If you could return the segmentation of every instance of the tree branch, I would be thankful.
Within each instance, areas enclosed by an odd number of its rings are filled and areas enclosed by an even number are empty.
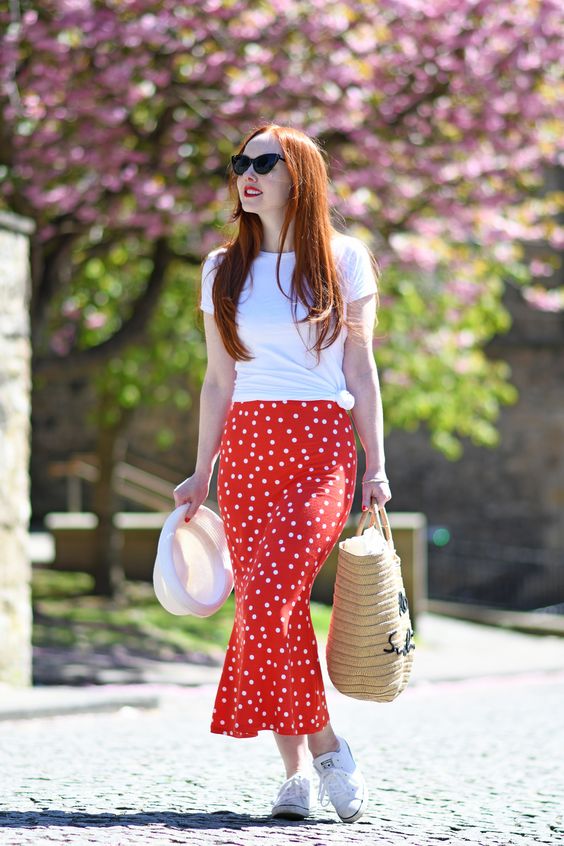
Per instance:
[[[48,251],[33,238],[31,244],[32,294],[30,317],[32,328],[32,333],[37,340],[42,333],[47,320],[49,306],[53,297],[62,283],[66,284],[69,280],[72,267],[70,257],[72,246],[81,233],[73,232],[65,232],[50,240]]]
[[[173,254],[168,245],[166,238],[162,237],[154,242],[152,261],[153,265],[145,291],[132,306],[132,314],[115,334],[100,344],[85,350],[72,351],[66,357],[51,355],[34,359],[33,370],[36,375],[47,376],[57,374],[63,366],[67,375],[83,374],[99,367],[112,357],[119,354],[127,347],[144,339],[148,325],[157,305],[166,280],[166,272]]]

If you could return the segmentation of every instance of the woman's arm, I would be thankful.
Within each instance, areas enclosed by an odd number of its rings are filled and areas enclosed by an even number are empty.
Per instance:
[[[347,304],[347,319],[352,325],[345,342],[343,368],[347,388],[355,398],[355,404],[351,414],[366,456],[366,471],[363,478],[363,491],[362,502],[363,510],[369,507],[373,498],[379,508],[392,498],[385,469],[383,411],[378,374],[372,347],[374,325],[376,317],[376,303],[374,294]]]
[[[226,351],[213,315],[204,311],[204,322],[207,352],[207,368],[200,396],[199,430],[196,466],[194,473],[173,490],[176,506],[191,502],[186,514],[187,520],[191,518],[208,495],[210,482],[215,462],[219,453],[221,439],[232,400],[235,380],[235,361]]]

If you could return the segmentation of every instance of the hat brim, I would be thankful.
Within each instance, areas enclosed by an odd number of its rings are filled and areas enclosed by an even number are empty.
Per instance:
[[[161,529],[153,573],[153,587],[159,603],[172,614],[205,617],[212,615],[225,603],[233,588],[233,575],[222,519],[214,512],[202,504],[188,524],[184,519],[188,505],[178,506],[169,516]]]

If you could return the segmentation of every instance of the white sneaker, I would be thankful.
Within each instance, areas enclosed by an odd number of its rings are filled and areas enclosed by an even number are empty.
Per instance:
[[[293,820],[298,820],[303,819],[310,814],[311,806],[311,783],[309,778],[302,773],[297,773],[284,782],[280,789],[272,808],[271,816]]]
[[[360,818],[365,811],[368,795],[364,778],[352,755],[350,748],[343,738],[338,737],[340,746],[338,751],[325,753],[313,759],[314,767],[320,777],[319,794],[318,798],[322,806],[326,807],[331,803],[342,821],[348,823],[353,822]]]

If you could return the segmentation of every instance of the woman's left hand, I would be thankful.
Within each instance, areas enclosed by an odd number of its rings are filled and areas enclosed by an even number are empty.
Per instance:
[[[362,510],[364,511],[374,505],[379,509],[385,505],[392,497],[388,480],[384,478],[376,478],[368,472],[364,474],[362,485]]]

